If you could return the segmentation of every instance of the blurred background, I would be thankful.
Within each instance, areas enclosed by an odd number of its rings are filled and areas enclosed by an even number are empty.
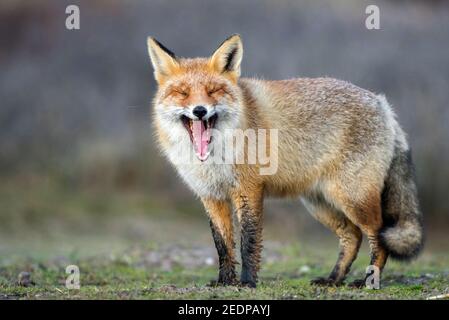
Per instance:
[[[156,88],[146,47],[146,37],[152,35],[180,56],[207,56],[230,34],[241,33],[244,43],[243,75],[271,79],[329,76],[346,80],[378,93],[385,93],[398,115],[412,145],[422,208],[428,232],[428,248],[447,251],[449,240],[449,104],[449,4],[445,1],[390,1],[244,0],[211,1],[203,0],[67,1],[1,0],[0,5],[0,255],[68,252],[75,250],[87,254],[149,242],[200,242],[213,246],[206,217],[198,200],[182,184],[155,146],[151,124],[151,100]],[[269,200],[266,205],[265,237],[268,241],[293,242],[304,238],[327,239],[333,235],[308,216],[299,201]],[[67,30],[65,8],[70,4],[79,5],[81,17],[80,30]],[[367,30],[365,9],[371,3],[380,7],[380,30]]]

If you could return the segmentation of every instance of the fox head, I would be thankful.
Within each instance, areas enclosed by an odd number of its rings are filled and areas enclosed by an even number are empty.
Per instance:
[[[180,58],[152,37],[147,40],[149,54],[158,86],[154,101],[156,124],[160,134],[167,143],[178,144],[187,141],[200,161],[206,161],[212,149],[213,132],[237,127],[240,119],[242,95],[237,83],[240,76],[240,69],[243,53],[242,41],[239,35],[233,35],[224,41],[209,58]]]

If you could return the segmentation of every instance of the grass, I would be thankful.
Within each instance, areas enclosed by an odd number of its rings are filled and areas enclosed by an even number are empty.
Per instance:
[[[21,185],[14,181],[0,187],[1,218],[0,233],[0,299],[424,299],[434,296],[449,294],[449,255],[446,227],[443,233],[429,232],[428,246],[420,258],[409,264],[400,264],[393,261],[388,261],[380,290],[352,289],[346,286],[325,288],[310,285],[310,279],[330,273],[337,256],[337,242],[329,232],[314,228],[318,225],[314,220],[312,229],[305,215],[291,215],[300,207],[294,203],[284,206],[267,203],[264,257],[257,290],[239,287],[211,287],[207,285],[217,277],[217,260],[208,225],[201,208],[197,202],[175,203],[169,198],[150,196],[145,192],[125,192],[121,191],[63,188],[52,180],[46,182],[38,179],[34,181],[27,180]],[[369,261],[365,244],[348,277],[348,282],[361,277]],[[80,270],[80,289],[68,290],[65,285],[67,265],[77,265]],[[18,278],[23,271],[30,274],[29,286],[19,285]],[[298,233],[304,234],[299,240]]]
[[[257,289],[250,289],[233,286],[229,287],[211,287],[207,284],[216,277],[215,261],[210,260],[213,253],[210,247],[190,247],[181,245],[157,246],[139,246],[128,249],[118,255],[101,255],[93,257],[80,258],[75,255],[48,259],[29,258],[1,263],[0,271],[0,299],[7,299],[425,299],[433,296],[449,294],[449,284],[448,255],[424,254],[422,258],[410,264],[404,265],[390,261],[383,276],[382,288],[378,290],[362,289],[353,289],[346,286],[325,288],[310,285],[310,279],[327,274],[332,266],[335,254],[330,254],[328,250],[313,251],[294,245],[268,245],[260,275],[260,282]],[[66,276],[65,267],[69,264],[77,264],[80,269],[80,289],[66,289],[65,284]],[[360,277],[367,262],[367,258],[361,258],[356,263],[347,281]],[[30,273],[32,284],[28,287],[18,285],[18,274],[25,271]]]

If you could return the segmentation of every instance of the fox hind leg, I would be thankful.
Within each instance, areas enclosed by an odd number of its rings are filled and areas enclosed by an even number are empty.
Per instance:
[[[370,265],[371,266],[377,267],[379,271],[379,276],[382,271],[386,263],[388,257],[388,253],[386,249],[381,245],[379,238],[379,233],[368,230],[369,234],[367,234],[369,244],[370,248],[370,254],[371,258]],[[371,276],[371,271],[368,271],[363,279],[356,280],[349,284],[349,286],[357,288],[361,288],[365,286],[369,277]]]
[[[379,233],[383,224],[381,202],[381,192],[377,190],[373,190],[369,195],[363,198],[363,201],[353,201],[350,196],[345,196],[346,193],[343,190],[335,188],[334,193],[332,198],[350,221],[354,224],[367,236],[370,248],[370,252],[371,260],[370,265],[378,268],[380,274],[381,273],[386,263],[388,257],[388,253],[386,249],[382,244],[379,237]],[[359,287],[363,287],[371,273],[367,273],[364,279],[354,281],[350,286]]]
[[[303,202],[314,218],[321,222],[325,226],[334,232],[339,239],[340,251],[337,261],[331,273],[327,278],[317,278],[312,280],[312,284],[321,285],[340,285],[349,271],[352,264],[356,258],[362,241],[362,234],[359,228],[356,226],[339,211],[322,201],[307,199],[308,200],[303,199]]]

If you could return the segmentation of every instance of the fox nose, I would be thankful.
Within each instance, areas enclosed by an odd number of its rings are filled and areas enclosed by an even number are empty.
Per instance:
[[[194,115],[200,119],[202,119],[207,113],[207,109],[205,107],[201,106],[196,106],[192,111]]]

